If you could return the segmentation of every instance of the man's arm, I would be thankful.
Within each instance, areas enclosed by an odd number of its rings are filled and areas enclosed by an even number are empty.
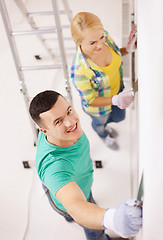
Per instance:
[[[56,196],[76,222],[88,228],[95,229],[102,229],[109,228],[117,234],[125,238],[135,236],[139,231],[142,225],[142,209],[139,205],[139,202],[136,200],[132,200],[125,202],[121,204],[116,208],[112,208],[108,209],[101,208],[94,204],[87,201],[83,193],[79,187],[75,182],[70,182],[58,190]]]
[[[94,204],[87,201],[82,191],[79,187],[75,182],[70,182],[58,190],[56,194],[57,199],[59,200],[67,211],[77,223],[91,229],[104,229],[102,225],[102,220],[106,209],[101,208]]]

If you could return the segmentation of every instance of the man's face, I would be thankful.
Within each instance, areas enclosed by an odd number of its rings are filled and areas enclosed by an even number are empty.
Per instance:
[[[47,140],[51,143],[58,146],[67,147],[73,145],[81,136],[83,132],[81,127],[79,118],[77,113],[76,112],[66,100],[61,96],[59,96],[57,101],[53,107],[48,111],[40,114],[41,121],[43,126],[45,126],[45,128],[41,128],[39,129],[47,135]]]

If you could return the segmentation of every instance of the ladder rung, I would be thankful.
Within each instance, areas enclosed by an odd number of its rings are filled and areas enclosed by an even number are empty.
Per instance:
[[[14,36],[28,35],[41,34],[56,33],[57,31],[57,29],[53,28],[54,29],[50,28],[52,29],[48,28],[50,29],[40,29],[34,30],[24,31],[20,31],[12,32],[11,34]]]
[[[54,41],[55,39],[55,41],[59,39],[57,38],[44,38],[44,41]],[[72,42],[72,37],[63,37],[64,40],[69,40],[67,41],[71,40]]]
[[[23,71],[34,70],[39,70],[54,69],[59,69],[63,68],[63,65],[43,65],[41,66],[31,66],[21,67],[19,68]]]
[[[76,50],[75,47],[65,47],[65,50],[69,50],[70,51],[74,50],[75,51]],[[51,48],[51,51],[59,51],[59,49],[57,48]]]
[[[56,27],[50,26],[52,27],[46,26],[48,27],[41,27],[37,28],[41,30],[42,29],[56,29]],[[70,25],[62,25],[61,28],[63,29],[70,28]]]
[[[55,28],[43,27],[45,28],[39,28],[35,30],[20,31],[12,32],[11,34],[14,36],[28,35],[39,34],[43,34],[56,33],[57,31],[57,29]],[[71,26],[67,25],[63,25],[62,28],[68,28]]]
[[[53,12],[51,11],[47,11],[45,12],[34,12],[26,13],[26,15],[30,17],[33,16],[42,16],[49,15],[53,15]]]
[[[33,16],[43,16],[50,15],[54,15],[54,12],[52,11],[47,11],[45,12],[34,12],[26,13],[26,15],[30,17]],[[66,11],[64,10],[60,10],[59,13],[62,14],[66,14]]]

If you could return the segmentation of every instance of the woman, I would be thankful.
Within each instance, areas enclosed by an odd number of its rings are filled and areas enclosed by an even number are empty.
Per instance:
[[[81,98],[82,108],[92,119],[92,126],[98,135],[103,139],[107,146],[115,150],[119,148],[115,140],[117,134],[115,130],[108,128],[107,124],[113,122],[119,122],[125,119],[125,108],[127,108],[133,100],[133,93],[132,89],[124,90],[122,64],[121,57],[136,49],[136,26],[133,27],[129,38],[129,42],[126,48],[119,49],[118,47],[104,29],[100,19],[94,14],[86,12],[80,12],[72,19],[71,30],[72,36],[76,44],[77,49],[71,69],[71,76],[74,86],[78,91]]]

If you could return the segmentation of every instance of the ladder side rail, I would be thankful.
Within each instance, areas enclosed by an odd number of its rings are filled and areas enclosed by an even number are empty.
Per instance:
[[[10,47],[13,58],[15,65],[19,80],[20,87],[20,91],[23,93],[24,101],[28,111],[29,107],[29,99],[28,94],[25,83],[24,78],[23,72],[21,71],[20,66],[20,62],[18,53],[16,49],[16,44],[13,37],[12,38],[11,31],[11,26],[7,11],[6,6],[4,2],[4,0],[1,0],[0,3],[0,8],[1,14],[4,24],[4,25],[6,32]],[[36,128],[33,122],[30,117],[30,119],[31,125],[34,136],[34,141],[36,145],[37,142],[37,133]]]
[[[37,146],[38,140],[38,131],[36,125],[31,118],[30,114],[29,113],[29,104],[30,106],[29,102],[30,103],[28,94],[27,89],[25,83],[22,87],[22,92],[24,99],[27,111],[28,116],[30,121],[31,128],[33,133],[34,145],[35,146]]]
[[[37,30],[38,28],[34,20],[30,15],[29,17],[28,11],[25,6],[21,0],[14,0],[15,3],[19,9],[26,20],[33,30]],[[42,35],[37,35],[37,37],[44,47],[48,53],[51,57],[53,59],[55,59],[55,56],[51,50],[48,45],[45,41]]]
[[[63,5],[66,13],[68,17],[70,23],[71,23],[73,18],[72,13],[72,12],[69,7],[67,0],[62,0]]]
[[[68,94],[68,97],[71,104],[72,104],[72,97],[70,84],[69,79],[68,67],[67,66],[66,57],[65,53],[63,40],[62,31],[59,15],[58,8],[56,0],[52,0],[52,2],[54,14],[55,21],[57,30],[59,46],[61,55],[61,58],[63,66],[64,73],[65,79],[65,87]]]

